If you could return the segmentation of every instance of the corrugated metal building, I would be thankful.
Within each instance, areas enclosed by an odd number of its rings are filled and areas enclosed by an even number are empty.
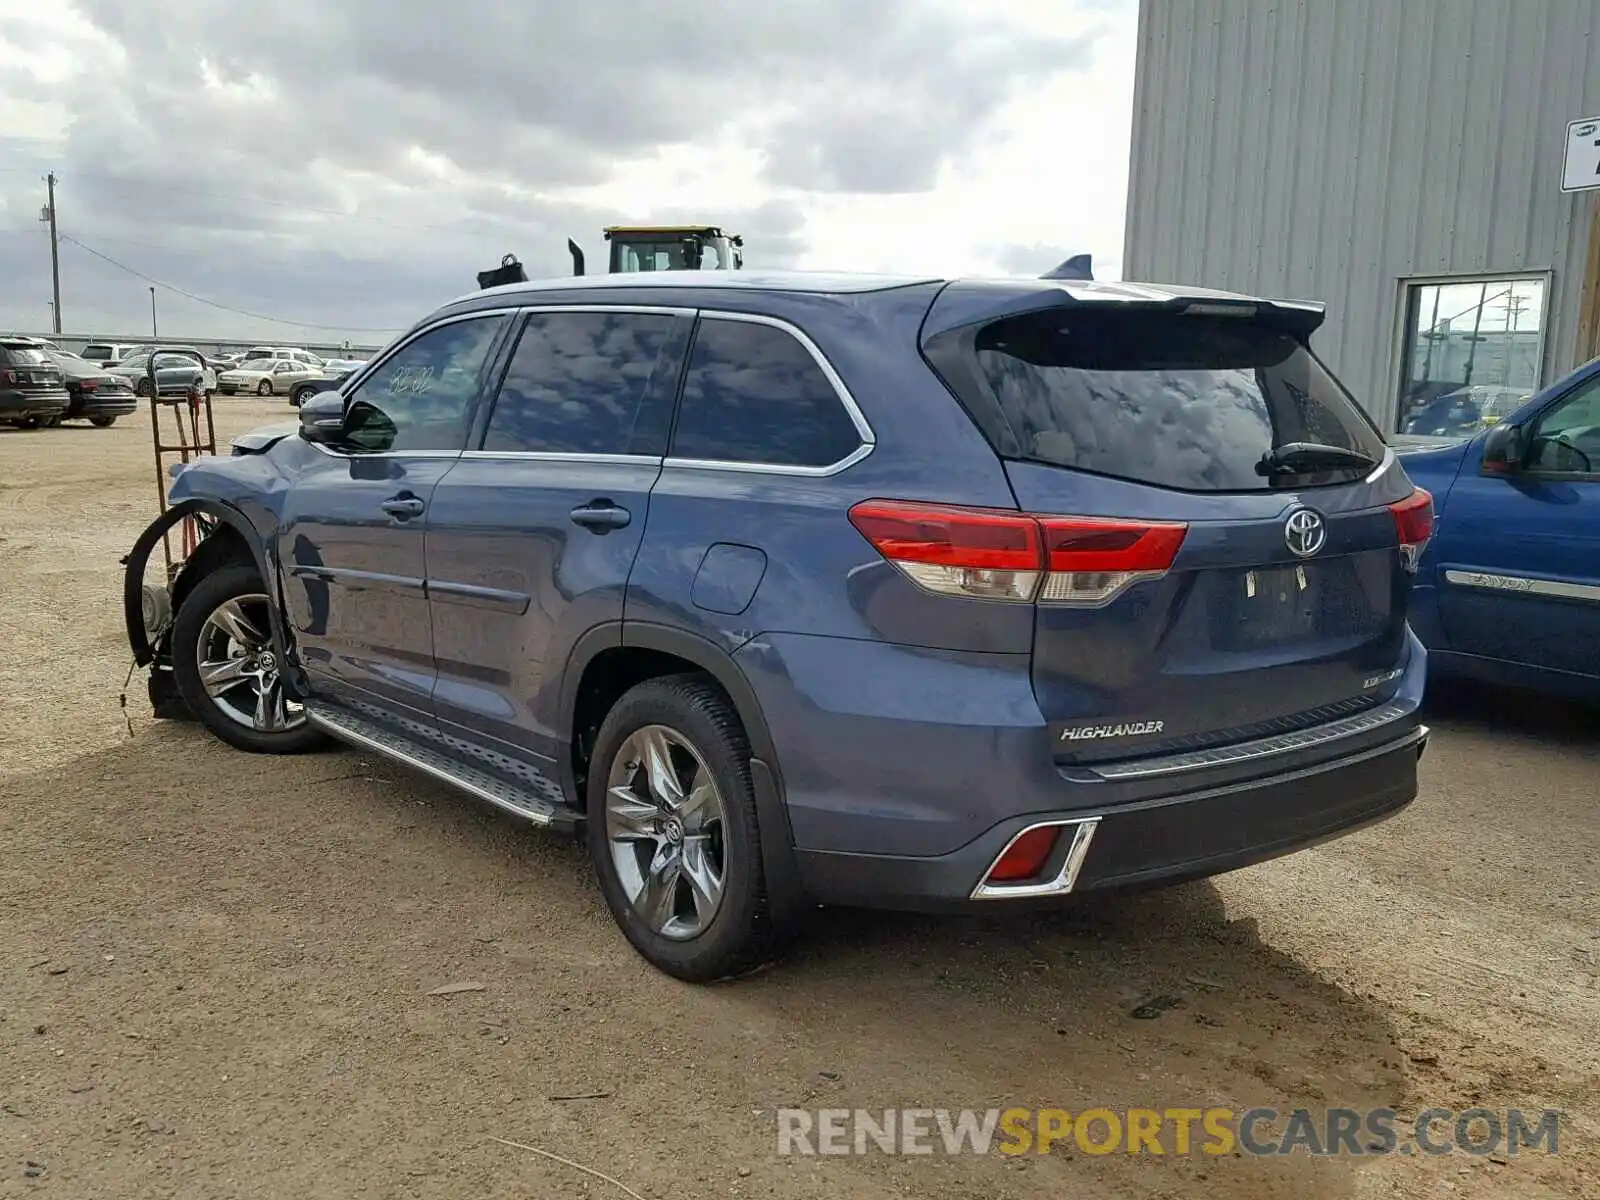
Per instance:
[[[1397,429],[1407,409],[1456,386],[1504,389],[1509,399],[1552,381],[1600,348],[1579,321],[1595,193],[1562,193],[1562,168],[1570,121],[1600,115],[1600,0],[1141,0],[1124,277],[1135,280],[1186,283],[1325,301],[1330,317],[1313,344],[1383,426]]]

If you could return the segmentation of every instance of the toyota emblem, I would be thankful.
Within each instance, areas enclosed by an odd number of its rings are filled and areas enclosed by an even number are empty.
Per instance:
[[[1327,533],[1325,521],[1320,514],[1308,508],[1299,508],[1290,513],[1285,523],[1284,536],[1287,547],[1296,557],[1309,558],[1318,553],[1326,543]]]

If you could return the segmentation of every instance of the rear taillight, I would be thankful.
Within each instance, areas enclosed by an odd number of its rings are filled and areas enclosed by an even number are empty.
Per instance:
[[[14,385],[18,383],[18,374],[13,370],[8,369],[0,372],[0,381],[8,385]]]
[[[1106,604],[1137,580],[1160,577],[1169,570],[1188,530],[1185,524],[1031,515],[1005,510],[971,508],[872,499],[850,509],[851,522],[881,554],[921,587],[933,593],[984,599],[1097,607]]]
[[[1410,572],[1416,572],[1421,557],[1433,532],[1434,518],[1433,498],[1428,491],[1417,487],[1409,497],[1388,506],[1393,517],[1403,566]]]
[[[1010,601],[1032,601],[1043,571],[1042,530],[1035,519],[1013,511],[951,507],[916,503],[874,500],[857,504],[848,513],[853,524],[880,553],[926,590],[941,594]]]
[[[87,379],[79,382],[78,386],[80,391],[95,391],[100,385],[99,381],[91,379]]]
[[[1169,570],[1188,532],[1186,524],[1047,517],[1041,519],[1050,571],[1040,596],[1041,601],[1093,605],[1104,604],[1138,579],[1159,577]]]

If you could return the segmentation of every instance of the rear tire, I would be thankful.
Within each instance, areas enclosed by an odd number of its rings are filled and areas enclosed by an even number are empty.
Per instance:
[[[172,628],[171,661],[178,688],[192,713],[223,741],[239,749],[255,753],[296,754],[322,748],[331,739],[307,721],[304,712],[285,699],[271,645],[266,592],[254,565],[229,561],[201,579],[184,598]]]
[[[117,418],[114,416],[91,416],[89,420],[91,424],[96,427],[103,428],[111,427],[115,422]]]
[[[792,932],[792,923],[774,911],[766,888],[748,739],[736,713],[722,692],[701,675],[676,675],[649,680],[628,691],[607,714],[595,741],[587,783],[587,841],[608,907],[629,942],[651,965],[680,980],[701,983],[748,973],[780,957]]]

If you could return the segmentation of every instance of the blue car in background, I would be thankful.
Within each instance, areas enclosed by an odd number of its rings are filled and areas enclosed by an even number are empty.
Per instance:
[[[1412,604],[1412,625],[1429,650],[1433,673],[1463,676],[1590,699],[1600,699],[1600,361],[1594,360],[1540,393],[1502,420],[1468,439],[1394,438],[1409,477],[1434,495],[1436,529],[1422,556]]]

